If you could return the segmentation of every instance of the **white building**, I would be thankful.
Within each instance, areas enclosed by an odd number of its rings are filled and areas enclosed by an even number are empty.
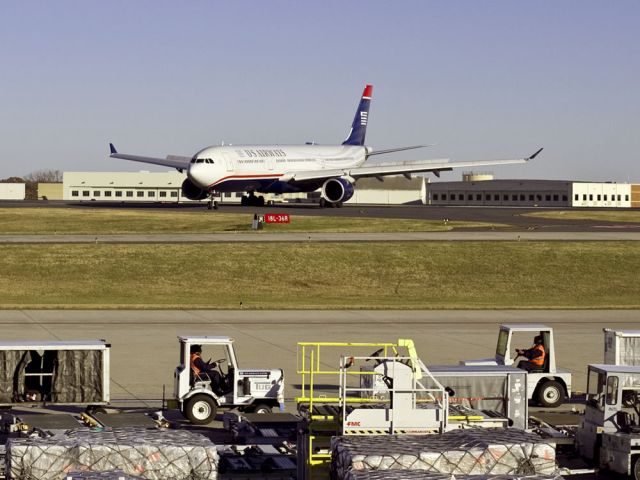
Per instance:
[[[63,172],[63,200],[89,201],[93,200],[108,201],[119,201],[134,202],[138,201],[153,202],[176,202],[191,201],[181,195],[181,186],[186,176],[176,171],[164,172],[154,172],[142,171],[138,172]]]
[[[572,199],[571,206],[576,207],[617,207],[628,208],[632,206],[631,197],[633,187],[640,187],[636,185],[611,183],[588,183],[573,183],[572,188]]]
[[[0,200],[25,200],[25,183],[0,183]]]
[[[181,186],[187,176],[176,171],[162,172],[139,171],[141,172],[63,172],[63,199],[69,201],[106,201],[129,202],[188,202],[192,201],[181,195]],[[401,176],[399,177],[385,177],[383,183],[376,179],[362,179],[357,182],[354,195],[347,203],[384,204],[424,203],[425,190],[423,177],[408,180]],[[266,201],[297,203],[303,203],[319,199],[319,192],[277,195],[264,195]],[[224,192],[218,200],[222,203],[240,203],[243,192]]]

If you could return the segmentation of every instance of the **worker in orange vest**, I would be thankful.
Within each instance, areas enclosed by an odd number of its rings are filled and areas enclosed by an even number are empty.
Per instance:
[[[517,356],[523,356],[528,360],[523,360],[518,363],[517,368],[523,369],[529,371],[536,370],[540,370],[544,368],[546,353],[543,343],[543,339],[541,335],[534,336],[534,344],[532,348],[528,349],[516,349]]]
[[[217,365],[214,361],[213,363],[205,362],[202,358],[202,347],[199,345],[192,345],[190,349],[190,367],[194,375],[193,375],[196,380],[199,378],[203,380],[210,380],[212,390],[217,394],[223,394],[220,390],[221,384],[221,374],[215,369]]]

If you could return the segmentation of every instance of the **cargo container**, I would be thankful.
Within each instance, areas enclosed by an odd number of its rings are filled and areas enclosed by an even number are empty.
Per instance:
[[[604,328],[604,363],[608,365],[617,365],[640,366],[640,330],[615,330]]]
[[[97,341],[68,341],[62,342],[40,341],[0,341],[0,407],[22,406],[33,404],[95,405],[106,405],[110,399],[109,383],[110,371],[109,365],[110,345],[102,340]]]

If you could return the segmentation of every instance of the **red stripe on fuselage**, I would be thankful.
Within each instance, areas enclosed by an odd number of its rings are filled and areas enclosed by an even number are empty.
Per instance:
[[[284,174],[263,174],[261,175],[233,175],[224,177],[208,186],[211,187],[229,179],[249,179],[258,178],[262,179],[267,178],[272,178],[276,179]]]

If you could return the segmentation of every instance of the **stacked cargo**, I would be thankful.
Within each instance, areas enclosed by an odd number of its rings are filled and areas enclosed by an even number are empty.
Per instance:
[[[332,439],[332,459],[331,470],[334,479],[351,479],[355,473],[367,471],[414,470],[424,473],[455,475],[548,475],[552,476],[557,474],[555,451],[555,445],[533,434],[513,429],[476,429],[472,430],[456,430],[437,435],[344,436]]]
[[[11,438],[7,444],[6,470],[8,478],[26,480],[43,480],[66,479],[70,471],[107,472],[120,469],[125,475],[151,480],[172,479],[215,479],[217,474],[218,457],[215,445],[206,437],[189,431],[163,430],[129,427],[93,431],[85,429],[70,430],[63,435],[46,438]]]
[[[429,480],[562,480],[562,476],[550,476],[536,475],[528,476],[506,475],[477,475],[469,476],[465,475],[457,476],[442,474],[426,474],[422,471],[410,470],[388,470],[384,471],[375,471],[353,472],[348,478],[348,480],[412,480],[416,479]]]
[[[121,470],[109,470],[111,471],[93,472],[71,472],[66,475],[64,480],[139,480],[143,477],[136,477],[128,475]]]

